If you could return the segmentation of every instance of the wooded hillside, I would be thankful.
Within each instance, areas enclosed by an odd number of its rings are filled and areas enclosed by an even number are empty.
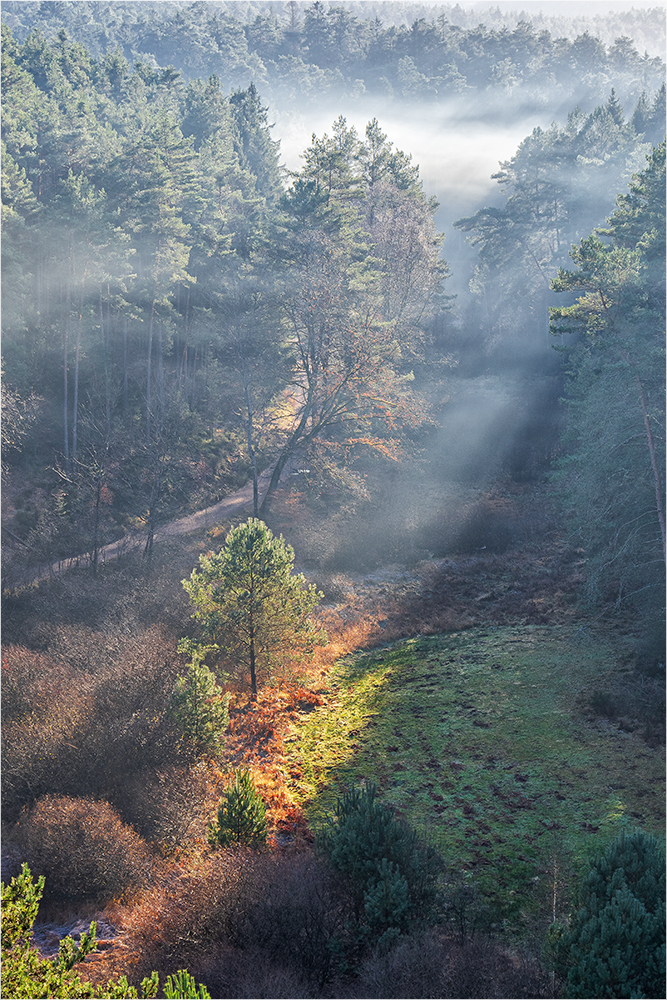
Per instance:
[[[665,66],[622,35],[612,40],[491,12],[485,25],[458,7],[391,4],[383,22],[373,4],[18,3],[2,5],[3,882],[3,986],[22,996],[339,996],[522,997],[651,995],[664,970],[664,856],[656,835],[664,819],[665,367]],[[337,108],[287,171],[273,118],[277,107],[315,117],[324,101],[352,101],[373,100],[465,116],[531,119],[529,134],[500,163],[484,201],[445,205],[459,249],[450,262],[436,199],[417,164],[376,114],[357,128]],[[605,20],[605,28],[653,24],[651,11]],[[599,944],[611,934],[624,958],[611,961]],[[460,133],[433,130],[435,154]],[[98,920],[99,951],[86,929]]]

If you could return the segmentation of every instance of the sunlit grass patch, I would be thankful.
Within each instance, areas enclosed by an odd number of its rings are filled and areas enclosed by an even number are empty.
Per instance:
[[[326,704],[295,724],[285,748],[299,776],[292,789],[316,826],[344,789],[368,779],[377,782],[382,798],[420,830],[426,831],[453,870],[472,872],[485,897],[507,915],[514,915],[546,893],[559,865],[573,871],[626,823],[660,829],[663,815],[663,756],[636,737],[608,724],[588,722],[579,710],[583,697],[616,668],[613,648],[602,637],[571,626],[487,628],[412,640],[339,662],[330,673]]]

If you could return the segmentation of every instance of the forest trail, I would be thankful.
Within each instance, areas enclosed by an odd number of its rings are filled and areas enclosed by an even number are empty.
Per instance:
[[[253,484],[251,479],[246,485],[236,492],[211,506],[160,526],[154,533],[154,544],[169,538],[194,533],[198,531],[204,532],[219,522],[242,512],[253,505]],[[134,531],[117,540],[98,549],[98,564],[106,563],[146,544],[146,534],[142,531]],[[30,581],[32,585],[51,578],[73,568],[90,565],[92,560],[92,553],[88,551],[52,563]],[[258,476],[258,487],[260,499],[269,482],[274,467],[272,464]],[[281,482],[294,473],[293,467],[288,462],[281,477]]]

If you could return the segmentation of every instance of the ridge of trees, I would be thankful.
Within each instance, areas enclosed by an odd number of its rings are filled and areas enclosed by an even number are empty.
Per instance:
[[[22,39],[36,27],[51,33],[64,29],[98,57],[115,48],[114,58],[139,59],[160,65],[172,64],[189,79],[217,74],[237,88],[256,81],[267,98],[319,102],[324,95],[360,97],[367,92],[393,99],[434,99],[450,94],[501,87],[508,92],[525,86],[534,102],[557,96],[562,107],[578,101],[591,106],[614,85],[626,100],[658,88],[665,72],[662,59],[638,52],[628,31],[655,32],[658,26],[644,23],[649,16],[618,20],[620,33],[607,45],[596,34],[607,26],[605,20],[580,21],[585,28],[573,38],[556,34],[572,25],[562,19],[524,18],[507,23],[497,11],[465,12],[458,7],[419,7],[391,4],[387,23],[369,9],[324,4],[318,0],[312,4],[248,5],[244,20],[225,3],[151,4],[149,12],[141,4],[79,3],[12,4],[13,12],[2,12]]]
[[[605,103],[586,114],[578,107],[568,115],[565,126],[554,122],[547,130],[538,127],[522,141],[512,159],[500,163],[500,170],[493,175],[506,196],[502,207],[482,207],[471,216],[454,221],[454,227],[469,235],[468,240],[479,251],[470,286],[472,294],[467,322],[483,331],[487,345],[500,344],[504,350],[511,341],[522,343],[521,350],[548,346],[548,306],[556,302],[549,285],[560,267],[567,266],[570,247],[601,222],[613,207],[613,198],[641,167],[653,144],[661,142],[665,133],[665,84],[650,102],[642,95],[627,119],[613,87]]]

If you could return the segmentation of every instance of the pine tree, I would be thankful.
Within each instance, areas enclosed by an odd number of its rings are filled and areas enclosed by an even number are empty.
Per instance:
[[[224,847],[234,844],[256,847],[261,846],[267,839],[266,809],[263,801],[257,792],[249,770],[235,771],[233,781],[220,800],[216,822],[209,824],[208,831],[208,842],[213,847]]]
[[[222,743],[222,734],[229,722],[228,706],[229,702],[229,695],[224,695],[212,671],[202,662],[206,654],[216,647],[203,647],[193,644],[188,640],[181,640],[178,651],[190,653],[191,657],[187,675],[178,678],[171,696],[170,712],[186,737],[201,750],[218,751]]]
[[[427,920],[437,897],[437,877],[441,862],[437,854],[418,839],[415,830],[396,818],[391,809],[378,801],[376,786],[369,783],[364,789],[348,791],[336,804],[335,812],[320,836],[320,842],[335,869],[347,877],[357,917],[374,939],[387,943],[407,927],[409,921]]]
[[[154,972],[142,980],[140,993],[130,985],[125,974],[116,980],[109,980],[106,985],[96,985],[88,981],[82,981],[75,967],[97,948],[96,923],[92,922],[88,931],[82,931],[78,944],[70,935],[60,941],[58,958],[45,960],[32,943],[33,927],[44,888],[44,876],[40,876],[35,883],[27,865],[23,864],[21,873],[7,885],[3,882],[1,887],[2,905],[2,994],[21,1000],[39,997],[103,1000],[147,1000],[157,997],[159,986],[158,972]],[[197,990],[195,981],[186,970],[180,970],[173,976],[168,976],[164,986],[164,996],[173,1000],[192,998],[210,1000],[210,994],[202,983]]]
[[[258,670],[269,675],[274,662],[312,653],[315,646],[326,641],[325,632],[314,625],[310,616],[323,595],[300,574],[293,575],[294,550],[281,537],[275,538],[263,521],[251,517],[247,522],[231,530],[223,547],[217,552],[200,556],[200,570],[194,570],[183,586],[197,609],[193,616],[201,621],[205,632],[230,656],[238,655],[249,669],[253,696],[258,692]]]
[[[271,202],[275,200],[281,186],[281,169],[279,163],[279,143],[271,139],[267,107],[263,106],[255,86],[252,82],[247,89],[233,92],[229,102],[232,118],[235,125],[235,144],[241,167],[247,169],[255,177],[258,193]]]
[[[616,125],[619,126],[623,125],[624,121],[624,112],[616,93],[613,87],[605,107],[607,111]]]
[[[628,833],[623,832],[592,865],[581,889],[581,907],[568,926],[552,927],[550,934],[556,957],[556,970],[567,983],[564,995],[569,998],[618,997],[654,998],[663,995],[665,982],[665,856],[655,837],[639,829]]]

